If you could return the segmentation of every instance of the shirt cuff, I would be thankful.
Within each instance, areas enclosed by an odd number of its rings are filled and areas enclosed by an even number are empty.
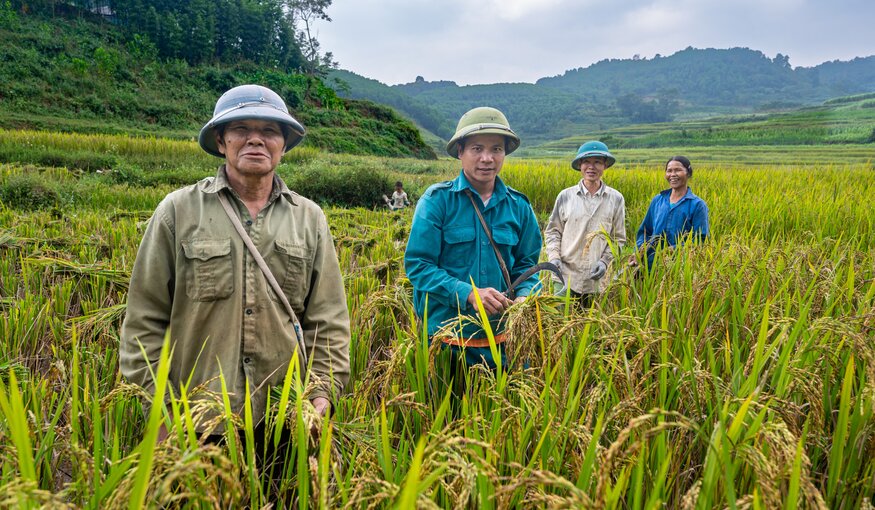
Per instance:
[[[542,283],[540,280],[530,283],[528,280],[515,289],[515,293],[516,297],[526,297],[530,295],[536,291],[542,289]]]
[[[311,401],[319,397],[323,397],[333,404],[332,393],[332,385],[337,385],[329,376],[324,376],[324,379],[314,383],[307,393],[306,397]]]
[[[471,284],[461,281],[457,285],[455,289],[455,294],[457,299],[460,310],[464,310],[468,308],[469,304],[467,300],[469,296],[473,290],[473,286]]]

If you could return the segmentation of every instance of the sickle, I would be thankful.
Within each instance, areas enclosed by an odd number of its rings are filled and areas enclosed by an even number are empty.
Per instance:
[[[556,274],[563,286],[565,282],[561,272],[557,266],[549,262],[542,262],[532,267],[525,272],[514,281],[504,294],[510,299],[515,299],[515,290],[521,283],[525,281],[533,275],[541,271],[546,270]]]

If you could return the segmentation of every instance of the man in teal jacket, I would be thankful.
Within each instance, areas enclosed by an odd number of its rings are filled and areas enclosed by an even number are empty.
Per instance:
[[[462,170],[456,179],[432,185],[420,199],[415,211],[405,256],[405,270],[414,288],[414,304],[417,315],[426,321],[429,338],[438,338],[454,351],[464,351],[467,365],[484,363],[491,368],[497,366],[490,350],[486,333],[480,324],[466,320],[463,316],[477,317],[476,292],[489,316],[491,329],[502,353],[504,339],[501,315],[513,302],[504,294],[508,286],[486,232],[477,215],[475,207],[481,212],[507,268],[511,282],[538,262],[542,243],[540,230],[533,210],[526,196],[506,185],[498,176],[506,156],[519,147],[520,139],[511,129],[505,116],[495,108],[481,107],[470,110],[460,120],[455,134],[446,146],[448,154],[461,160]],[[515,296],[527,296],[538,281],[535,275],[515,289]]]

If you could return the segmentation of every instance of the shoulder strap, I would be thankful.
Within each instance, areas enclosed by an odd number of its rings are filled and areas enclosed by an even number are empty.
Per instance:
[[[466,188],[465,192],[470,200],[474,209],[490,243],[494,251],[507,286],[507,290],[508,298],[513,299],[513,288],[508,269],[493,238],[490,230],[470,190]]]
[[[236,213],[233,209],[226,196],[219,190],[217,196],[230,220],[267,280],[287,311],[293,325],[297,341],[301,348],[303,366],[307,367],[308,363],[306,350],[299,322],[288,300],[274,276],[242,225]]]

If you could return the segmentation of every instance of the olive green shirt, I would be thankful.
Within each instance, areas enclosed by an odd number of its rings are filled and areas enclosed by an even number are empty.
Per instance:
[[[253,259],[218,200],[217,193],[226,193],[248,233],[284,291],[300,323],[312,369],[310,377],[318,383],[310,398],[321,396],[331,399],[342,391],[349,378],[350,325],[343,283],[333,242],[324,213],[315,203],[290,191],[278,176],[274,176],[274,187],[267,204],[254,219],[228,182],[223,165],[215,177],[207,178],[194,185],[172,192],[160,203],[148,224],[133,269],[128,295],[127,313],[122,327],[120,351],[120,371],[126,379],[151,391],[155,386],[149,369],[155,372],[165,334],[169,327],[173,350],[169,383],[175,391],[191,377],[189,392],[201,384],[214,393],[221,393],[220,370],[226,382],[233,412],[242,413],[246,379],[250,384],[254,417],[259,421],[264,415],[268,388],[282,383],[297,342],[289,315]]]

